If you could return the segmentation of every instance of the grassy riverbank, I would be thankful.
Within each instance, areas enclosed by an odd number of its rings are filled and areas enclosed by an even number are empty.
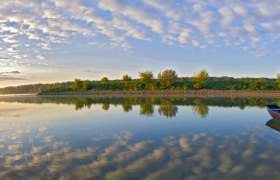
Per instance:
[[[122,96],[149,97],[154,96],[163,97],[167,96],[167,97],[171,96],[196,97],[251,97],[257,97],[276,98],[280,98],[280,91],[259,91],[237,90],[210,90],[204,89],[202,90],[184,90],[186,91],[178,90],[171,90],[161,91],[157,90],[137,91],[76,91],[54,92],[44,92],[37,94],[40,96],[114,96],[112,97],[117,96],[117,97]]]

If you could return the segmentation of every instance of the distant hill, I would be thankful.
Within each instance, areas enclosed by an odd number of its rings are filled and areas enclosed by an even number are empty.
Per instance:
[[[60,88],[63,87],[70,86],[74,83],[70,81],[68,82],[55,83],[41,84],[42,83],[34,84],[24,85],[16,86],[12,86],[8,87],[0,88],[0,94],[32,94],[41,92],[46,91],[52,89]]]

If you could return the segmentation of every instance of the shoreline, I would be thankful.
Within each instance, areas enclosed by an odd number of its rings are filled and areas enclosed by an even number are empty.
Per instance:
[[[280,98],[280,91],[266,91],[268,90],[260,91],[237,90],[208,90],[202,89],[204,90],[189,90],[183,91],[179,90],[153,91],[92,91],[60,92],[46,92],[37,94],[37,96],[98,96],[102,97],[106,96],[111,97],[120,97],[124,96],[141,97],[192,97],[201,97],[199,98],[207,97],[209,98],[214,97],[212,98],[219,97],[226,97],[230,98],[239,97],[249,98],[247,97],[270,98]]]

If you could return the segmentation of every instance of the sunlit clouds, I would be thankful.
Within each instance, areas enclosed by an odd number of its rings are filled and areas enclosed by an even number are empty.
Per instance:
[[[251,0],[249,1],[195,1],[191,0],[187,1],[176,1],[174,0],[163,3],[158,0],[139,0],[131,2],[124,0],[115,0],[109,1],[105,0],[95,1],[75,0],[70,2],[65,0],[49,0],[45,1],[29,0],[27,1],[18,0],[14,1],[6,1],[1,3],[0,12],[0,35],[1,39],[0,54],[0,64],[12,66],[34,64],[48,65],[48,61],[45,57],[46,54],[51,53],[54,48],[62,48],[61,44],[69,44],[76,43],[76,39],[86,38],[89,44],[98,44],[105,43],[110,46],[126,50],[133,49],[132,40],[157,42],[177,46],[204,48],[218,48],[223,46],[236,47],[254,53],[258,56],[265,56],[276,52],[278,48],[280,19],[279,13],[279,5],[278,1],[272,0],[259,2]]]

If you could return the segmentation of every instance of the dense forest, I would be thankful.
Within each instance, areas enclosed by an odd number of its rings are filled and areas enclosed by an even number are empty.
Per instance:
[[[210,77],[205,69],[202,70],[195,74],[191,77],[178,77],[176,72],[172,69],[168,69],[158,74],[157,78],[154,78],[154,74],[150,70],[139,72],[139,79],[132,79],[132,77],[126,74],[122,76],[122,78],[118,80],[110,80],[106,77],[102,77],[100,81],[95,81],[76,79],[72,81],[60,83],[46,84],[35,84],[1,88],[0,91],[1,94],[23,94],[30,93],[53,92],[80,91],[121,91],[162,90],[197,90],[201,89],[224,90],[280,90],[280,75],[278,75],[276,79],[268,78],[250,78],[246,77],[240,78],[226,77],[228,76],[218,77]]]

